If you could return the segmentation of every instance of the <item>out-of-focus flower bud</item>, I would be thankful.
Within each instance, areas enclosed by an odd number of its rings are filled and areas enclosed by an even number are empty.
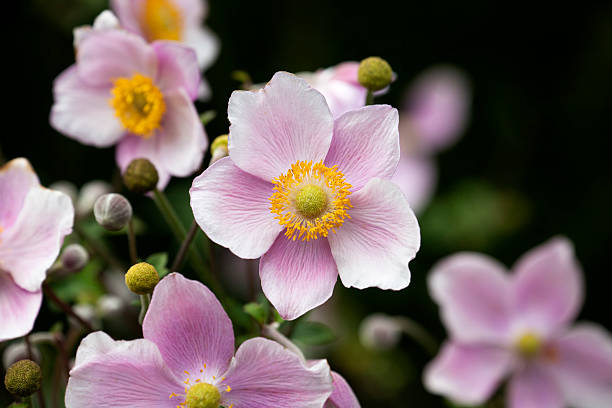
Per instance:
[[[78,194],[78,190],[76,186],[72,183],[68,181],[63,180],[53,183],[48,187],[52,190],[59,191],[69,196],[73,203],[76,203]]]
[[[99,315],[103,318],[111,317],[119,314],[124,308],[125,304],[121,298],[117,296],[108,294],[100,297],[97,302],[96,307]]]
[[[69,244],[63,251],[60,257],[60,263],[62,268],[68,272],[73,272],[78,271],[85,267],[85,266],[89,260],[89,256],[87,252],[84,247],[79,244]]]
[[[79,26],[73,29],[73,44],[75,49],[79,49],[78,48],[82,41],[94,31],[103,30],[116,29],[120,28],[119,19],[109,10],[104,10],[98,15],[94,21],[93,27],[88,25]]]
[[[130,203],[124,196],[115,193],[111,193],[99,197],[95,203],[94,208],[94,215],[97,222],[106,229],[112,231],[117,231],[122,229],[128,224],[132,216],[132,208]]]
[[[101,328],[101,324],[100,320],[96,314],[96,311],[94,306],[90,304],[83,304],[74,305],[72,309],[75,314],[85,321],[90,324],[92,328],[97,329]],[[68,316],[69,323],[75,327],[80,328],[82,327],[82,324],[72,317]]]
[[[210,149],[212,156],[210,163],[211,165],[215,162],[222,158],[227,156],[229,154],[228,149],[228,135],[224,134],[219,136],[215,138],[211,145]]]
[[[381,90],[388,86],[393,81],[393,73],[391,67],[386,61],[379,57],[370,57],[361,61],[358,71],[358,80],[360,84],[372,92]]]
[[[152,191],[156,186],[159,180],[159,175],[154,165],[147,159],[142,158],[132,160],[126,169],[123,175],[123,180],[126,187],[132,192],[142,194]]]
[[[77,216],[86,216],[91,212],[96,201],[99,197],[105,194],[111,193],[113,190],[112,186],[107,182],[100,180],[93,180],[83,185],[80,191],[77,201],[75,209]]]
[[[125,276],[126,286],[134,293],[141,295],[152,293],[154,288],[159,281],[159,276],[156,268],[152,265],[145,262],[141,262],[130,267]]]
[[[396,346],[400,340],[402,332],[401,324],[394,317],[377,313],[366,317],[362,322],[359,329],[359,337],[361,342],[365,347],[377,350],[388,350]]]
[[[32,360],[25,359],[16,362],[7,369],[4,381],[6,388],[11,394],[22,397],[27,397],[33,394],[40,388],[42,380],[42,374],[40,366]]]
[[[17,361],[29,358],[29,354],[27,345],[22,341],[12,343],[6,347],[3,353],[2,360],[3,366],[5,370]],[[38,349],[32,346],[32,360],[38,363],[41,361],[41,355]]]

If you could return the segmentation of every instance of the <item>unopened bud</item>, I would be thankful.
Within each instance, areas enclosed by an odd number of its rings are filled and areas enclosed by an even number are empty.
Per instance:
[[[399,343],[402,332],[401,326],[396,318],[383,314],[377,313],[366,317],[362,322],[359,329],[359,337],[361,342],[365,347],[378,350],[388,350],[394,347]]]
[[[378,91],[383,89],[391,83],[393,78],[393,73],[391,67],[386,61],[379,57],[370,57],[361,61],[358,71],[358,80],[361,85],[371,91]]]
[[[125,281],[128,288],[133,292],[140,295],[148,294],[153,292],[153,290],[159,281],[159,276],[156,268],[152,265],[145,262],[141,262],[130,267],[125,276]]]
[[[42,378],[42,374],[40,366],[31,360],[25,359],[16,362],[7,369],[4,381],[7,390],[12,394],[21,397],[28,397],[40,389]]]
[[[78,216],[86,216],[91,212],[96,201],[102,195],[110,193],[114,190],[108,182],[100,180],[93,180],[83,185],[80,191],[76,205],[75,210]]]
[[[212,156],[210,163],[211,165],[215,162],[222,158],[227,156],[229,154],[228,149],[228,135],[224,134],[219,136],[215,138],[211,145],[210,149]]]
[[[147,159],[142,158],[132,160],[123,174],[123,179],[124,183],[129,190],[135,193],[143,194],[151,191],[156,187],[159,180],[159,175],[154,165]]]
[[[28,348],[25,342],[20,341],[18,342],[14,342],[7,346],[3,352],[2,361],[4,369],[8,369],[11,365],[20,360],[29,358],[29,353]],[[38,363],[41,361],[41,356],[39,351],[36,347],[32,347],[32,360]]]
[[[124,309],[125,304],[121,298],[117,296],[107,294],[100,297],[97,302],[96,306],[98,313],[102,318],[106,318],[116,316]]]
[[[97,222],[104,228],[111,231],[118,231],[125,227],[131,219],[132,215],[132,208],[130,203],[124,196],[114,193],[99,196],[94,206],[94,215]]]
[[[89,260],[89,256],[87,252],[84,247],[79,244],[72,244],[67,246],[63,251],[60,257],[60,261],[62,268],[68,272],[73,272],[78,271],[85,267],[85,266]]]
[[[61,192],[69,196],[73,203],[77,202],[78,191],[76,186],[72,183],[68,181],[62,180],[63,181],[58,181],[50,185],[49,188],[50,189]]]

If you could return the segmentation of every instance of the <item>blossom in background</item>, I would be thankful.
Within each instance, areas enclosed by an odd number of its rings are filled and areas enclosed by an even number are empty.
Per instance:
[[[581,408],[606,408],[612,400],[612,337],[602,328],[594,324],[582,323],[570,328],[569,323],[576,317],[583,300],[583,288],[581,272],[574,255],[572,244],[566,239],[556,238],[528,252],[515,265],[513,274],[508,274],[504,267],[491,258],[475,253],[463,253],[452,256],[438,264],[430,275],[429,284],[431,295],[440,306],[441,316],[450,334],[450,338],[433,362],[426,368],[424,379],[426,387],[432,392],[443,395],[461,404],[477,405],[486,401],[505,377],[510,376],[507,392],[507,403],[510,408],[547,408],[570,406]]]
[[[151,42],[159,40],[170,40],[179,41],[194,49],[197,55],[198,64],[201,70],[208,68],[217,57],[219,50],[219,42],[217,38],[207,27],[203,26],[203,22],[208,12],[207,2],[200,0],[112,0],[111,4],[120,21],[122,28],[137,34]],[[204,99],[210,96],[210,91],[206,82],[202,81],[199,96]]]
[[[410,282],[408,262],[413,259],[420,245],[420,235],[417,220],[399,188],[389,181],[399,159],[398,111],[386,105],[375,105],[348,112],[334,120],[323,96],[298,76],[278,71],[264,89],[256,91],[235,91],[230,98],[228,112],[230,123],[229,156],[216,162],[195,180],[190,191],[192,208],[197,222],[211,239],[243,258],[253,259],[261,256],[259,270],[263,292],[284,318],[293,319],[323,303],[331,296],[338,274],[345,286],[363,288],[375,286],[385,289],[403,290]]]
[[[115,407],[145,408],[188,406],[215,408],[221,405],[228,407],[279,407],[310,408],[321,407],[332,392],[332,379],[327,362],[322,360],[311,366],[306,366],[298,356],[269,339],[255,338],[243,342],[234,355],[234,336],[231,321],[212,292],[202,284],[172,272],[156,286],[143,326],[144,339],[128,341],[113,341],[106,333],[96,332],[86,337],[78,348],[74,367],[71,371],[65,400],[67,408],[84,407]]]
[[[194,51],[176,42],[160,41],[148,44],[140,37],[122,30],[92,30],[80,43],[76,64],[65,70],[54,82],[54,101],[49,121],[56,130],[85,144],[101,147],[117,144],[116,159],[119,166],[123,171],[134,158],[146,158],[156,165],[159,175],[158,188],[164,188],[171,176],[186,177],[199,168],[208,142],[202,125],[192,102],[196,98],[200,77]]]
[[[46,272],[58,256],[64,237],[72,232],[74,209],[70,198],[64,193],[43,188],[40,184],[37,176],[26,159],[18,158],[9,162],[0,169],[0,341],[19,337],[28,333],[32,328],[40,307],[42,299],[41,286],[46,276]]]
[[[333,386],[333,391],[327,402],[325,403],[324,408],[360,408],[360,404],[351,387],[341,375],[333,371],[332,370]]]
[[[393,179],[403,191],[411,205],[417,211],[423,209],[433,194],[437,180],[437,168],[432,155],[456,142],[463,132],[469,117],[471,98],[469,82],[463,73],[456,68],[441,66],[428,69],[417,78],[408,91],[400,115],[400,125],[399,125],[401,152],[399,164]]]
[[[73,29],[73,44],[74,48],[78,53],[78,49],[82,41],[93,32],[98,31],[111,30],[120,28],[119,22],[116,16],[109,10],[104,10],[95,18],[93,26],[87,25],[80,26]]]

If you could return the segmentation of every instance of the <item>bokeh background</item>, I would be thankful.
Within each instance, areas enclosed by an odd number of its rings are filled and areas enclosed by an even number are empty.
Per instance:
[[[376,101],[399,107],[405,90],[415,76],[433,64],[446,63],[458,66],[471,78],[473,100],[470,120],[461,140],[438,156],[439,182],[434,199],[419,217],[422,229],[422,248],[411,266],[413,281],[405,291],[348,290],[337,284],[333,302],[310,317],[327,322],[335,333],[335,340],[326,346],[309,347],[311,354],[328,356],[333,368],[348,378],[364,407],[447,406],[443,400],[425,392],[420,373],[432,356],[406,335],[397,348],[382,352],[368,350],[359,343],[356,331],[362,318],[375,312],[409,316],[441,341],[446,335],[426,288],[426,277],[432,265],[442,257],[462,249],[488,253],[510,266],[525,251],[559,233],[571,238],[585,272],[587,296],[580,318],[599,322],[612,330],[612,309],[610,300],[612,237],[612,5],[560,4],[549,5],[488,2],[370,2],[311,0],[307,2],[287,1],[211,0],[207,24],[222,41],[218,60],[205,74],[213,90],[212,101],[197,104],[200,112],[211,109],[218,115],[207,127],[209,138],[227,132],[226,107],[230,93],[241,85],[231,77],[232,70],[246,70],[256,82],[266,82],[277,70],[308,71],[377,54],[388,60],[398,76],[389,93]],[[13,4],[3,18],[10,26],[10,35],[4,37],[3,69],[4,128],[0,134],[0,154],[4,160],[22,156],[28,157],[46,186],[57,180],[68,180],[79,186],[92,179],[118,180],[113,149],[95,149],[62,136],[49,126],[48,117],[52,101],[52,80],[73,61],[72,27],[90,23],[107,5],[107,0],[24,0]],[[140,253],[176,252],[176,245],[149,199],[128,195],[145,227],[139,239]],[[187,192],[192,180],[173,180],[167,192],[187,222],[189,215]],[[35,330],[46,330],[63,317],[44,306]],[[120,256],[126,256],[125,241],[110,237],[110,243]],[[0,406],[9,401],[6,394],[0,394]],[[126,338],[139,333],[115,334]]]

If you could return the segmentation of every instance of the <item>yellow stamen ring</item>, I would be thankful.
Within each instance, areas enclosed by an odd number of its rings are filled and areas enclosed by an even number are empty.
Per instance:
[[[142,18],[145,34],[149,41],[162,40],[171,40],[180,41],[182,36],[183,20],[180,9],[170,0],[146,0],[143,12]]]
[[[347,212],[352,206],[349,199],[351,185],[344,180],[344,175],[338,170],[337,166],[327,167],[321,162],[314,164],[312,162],[296,161],[288,172],[273,180],[274,191],[270,199],[271,206],[270,210],[276,217],[280,224],[286,228],[285,236],[294,241],[298,238],[307,241],[321,237],[327,237],[330,229],[335,233],[335,229],[341,226],[346,218],[350,218]]]

